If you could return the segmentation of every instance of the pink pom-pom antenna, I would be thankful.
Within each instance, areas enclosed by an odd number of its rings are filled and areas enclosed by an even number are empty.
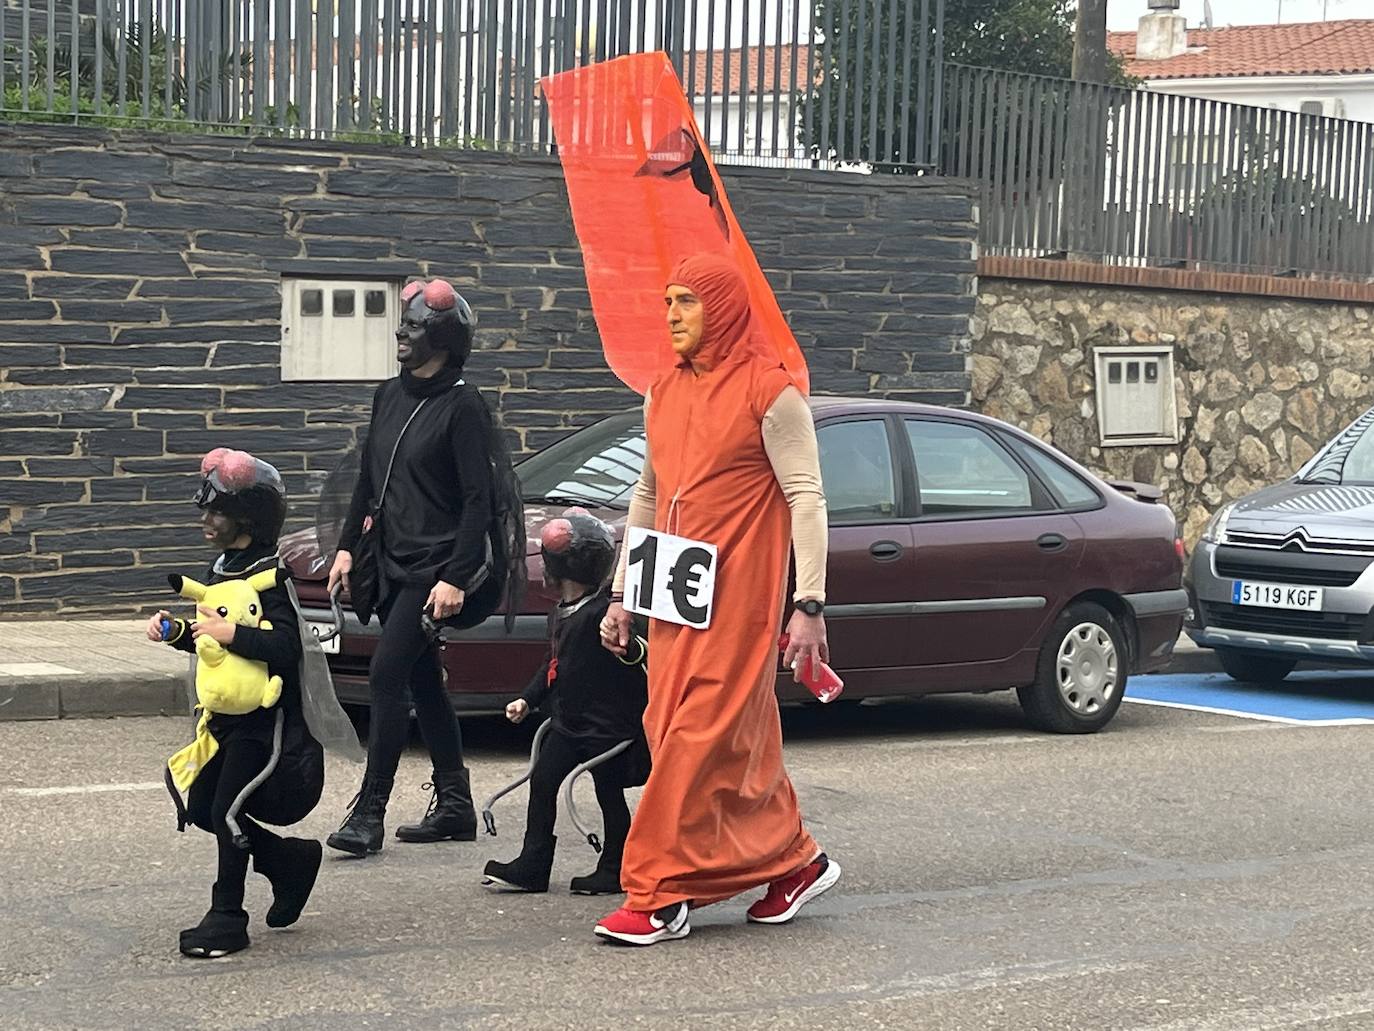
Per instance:
[[[552,553],[561,553],[569,548],[573,539],[573,526],[567,518],[556,518],[545,524],[541,531],[541,546],[546,550]]]
[[[587,509],[581,506],[573,506],[566,509],[562,515],[566,518],[570,518],[574,516],[590,516],[591,514]]]
[[[406,284],[403,288],[401,294],[401,299],[403,304],[408,302],[425,288],[425,283],[421,280],[416,280]]]
[[[202,477],[208,476],[211,471],[217,467],[226,455],[230,454],[231,449],[222,447],[211,450],[203,457],[200,468]]]
[[[457,302],[457,295],[452,285],[443,280],[434,280],[424,287],[424,299],[427,306],[436,311],[444,311],[453,308]]]
[[[242,489],[252,485],[257,480],[257,462],[250,454],[240,451],[228,451],[221,459],[218,465],[219,478],[225,486],[234,489]]]

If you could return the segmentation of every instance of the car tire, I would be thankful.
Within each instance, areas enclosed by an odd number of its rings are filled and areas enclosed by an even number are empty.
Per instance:
[[[1124,634],[1116,619],[1103,606],[1079,601],[1066,608],[1055,621],[1041,648],[1035,683],[1018,689],[1018,698],[1029,722],[1037,729],[1060,734],[1093,733],[1103,728],[1113,718],[1121,703],[1129,671],[1129,660]]]
[[[1279,684],[1296,668],[1297,660],[1283,657],[1260,655],[1224,648],[1216,648],[1216,653],[1223,669],[1229,677],[1239,682],[1257,684]]]

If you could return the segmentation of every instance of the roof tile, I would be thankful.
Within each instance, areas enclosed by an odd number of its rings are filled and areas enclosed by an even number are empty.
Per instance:
[[[1212,29],[1187,29],[1188,52],[1164,60],[1142,60],[1135,58],[1136,32],[1109,32],[1108,48],[1124,57],[1128,74],[1147,79],[1164,79],[1321,74],[1333,75],[1374,73],[1374,19],[1355,19],[1331,22],[1241,26]]]

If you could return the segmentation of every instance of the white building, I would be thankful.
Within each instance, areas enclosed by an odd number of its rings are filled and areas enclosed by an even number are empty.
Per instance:
[[[1138,32],[1110,32],[1107,46],[1125,59],[1127,73],[1142,79],[1149,90],[1262,107],[1374,122],[1374,18],[1314,23],[1239,26],[1220,28],[1189,28],[1177,11],[1165,10],[1143,16]]]
[[[805,92],[809,70],[810,50],[805,44],[784,44],[687,54],[684,59],[683,87],[692,103],[696,120],[715,157],[727,160],[735,154],[805,161],[809,156],[798,142],[801,113],[794,108],[795,98]]]

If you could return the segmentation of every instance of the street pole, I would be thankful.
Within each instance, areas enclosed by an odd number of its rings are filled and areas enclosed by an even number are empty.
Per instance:
[[[1095,212],[1101,211],[1105,198],[1107,90],[1091,87],[1077,92],[1080,120],[1069,127],[1072,150],[1089,153],[1086,169],[1103,169],[1102,175],[1090,175],[1087,187],[1093,196],[1089,207]],[[1106,0],[1078,0],[1072,67],[1073,80],[1099,86],[1107,81],[1108,69],[1106,18]],[[1101,240],[1084,236],[1076,236],[1069,245],[1070,254],[1081,252],[1089,257],[1102,253]],[[1093,224],[1099,224],[1101,219],[1092,219]]]
[[[1102,84],[1107,79],[1107,7],[1106,0],[1079,0],[1077,10],[1074,48],[1072,66],[1072,76],[1075,80]]]

